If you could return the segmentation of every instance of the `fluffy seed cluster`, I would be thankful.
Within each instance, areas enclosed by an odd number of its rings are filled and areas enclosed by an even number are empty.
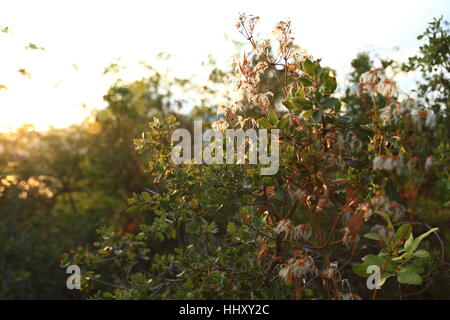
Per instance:
[[[307,240],[311,237],[312,233],[311,228],[309,224],[302,224],[294,226],[293,222],[289,219],[282,219],[278,224],[275,229],[276,234],[283,234],[283,240],[290,240],[294,241],[299,240]]]
[[[385,74],[382,70],[370,70],[360,75],[360,81],[359,85],[360,91],[354,88],[350,91],[355,93],[364,92],[368,93],[372,96],[379,94],[386,97],[394,97],[398,95],[398,91],[394,82],[388,79]]]
[[[398,156],[394,156],[390,157],[382,156],[378,156],[373,159],[373,170],[383,170],[390,171],[395,170],[397,174],[401,174],[405,166],[404,163],[402,155]]]
[[[361,297],[356,294],[352,293],[343,293],[340,298],[342,300],[361,300]]]
[[[386,124],[390,124],[395,125],[402,121],[410,121],[411,125],[416,129],[420,131],[424,129],[432,130],[436,125],[436,115],[432,110],[426,109],[418,104],[414,99],[409,98],[401,102],[397,101],[389,104],[382,108],[380,113],[380,117],[384,122]]]
[[[394,201],[390,201],[389,198],[384,195],[379,194],[372,198],[371,203],[374,210],[376,210],[384,212],[391,216],[394,221],[398,221],[402,219],[404,217],[406,210],[404,206],[399,203]]]
[[[363,203],[359,204],[355,212],[356,213],[360,212],[362,213],[364,217],[364,221],[366,222],[372,217],[373,213],[373,211],[371,207],[368,203]]]
[[[326,279],[331,279],[334,275],[336,271],[338,268],[338,263],[336,262],[332,262],[334,263],[330,263],[330,265],[322,271],[321,276]]]
[[[227,121],[224,119],[220,119],[217,121],[212,123],[212,129],[216,131],[223,132],[227,129],[229,125]]]
[[[285,264],[283,264],[279,272],[279,276],[287,283],[291,283],[295,279],[301,279],[309,272],[313,274],[317,272],[313,258],[306,254],[302,252],[300,255],[289,259]]]
[[[348,248],[350,248],[352,247],[358,243],[360,239],[360,236],[358,235],[353,235],[350,233],[350,229],[347,227],[346,227],[343,229],[344,235],[342,239],[342,243]]]
[[[425,164],[425,169],[426,171],[430,170],[433,164],[433,156],[431,155],[427,157]]]
[[[393,230],[388,230],[385,226],[377,224],[370,229],[370,233],[374,233],[377,234],[382,237],[387,238],[391,238],[395,235],[394,234]]]

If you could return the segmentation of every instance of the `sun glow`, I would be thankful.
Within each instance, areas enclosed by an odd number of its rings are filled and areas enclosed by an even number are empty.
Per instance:
[[[359,50],[370,49],[395,58],[403,58],[414,52],[417,46],[415,37],[432,17],[442,14],[443,8],[450,8],[447,1],[414,1],[406,6],[401,2],[381,1],[370,10],[371,18],[358,1],[344,1],[353,10],[341,13],[339,23],[333,23],[333,30],[328,23],[318,25],[315,15],[306,15],[302,12],[316,12],[317,8],[329,7],[328,11],[322,11],[321,21],[333,21],[337,7],[342,3],[330,1],[295,1],[274,11],[270,1],[232,1],[223,2],[197,1],[193,2],[171,1],[164,2],[124,1],[75,1],[70,4],[47,0],[37,2],[16,0],[4,3],[0,12],[0,27],[10,26],[10,33],[0,32],[0,131],[10,131],[26,123],[33,124],[37,130],[44,130],[52,126],[59,128],[82,121],[90,112],[91,108],[101,108],[105,105],[101,98],[115,78],[102,75],[103,68],[120,56],[126,66],[138,65],[139,61],[150,61],[153,65],[152,57],[163,51],[172,54],[171,68],[185,77],[197,73],[202,61],[210,54],[225,67],[236,50],[232,44],[224,45],[224,34],[241,40],[232,23],[237,19],[239,12],[253,13],[264,18],[263,32],[269,31],[278,20],[289,18],[293,21],[297,42],[337,71],[338,77],[343,77],[349,69],[349,62]],[[136,80],[145,74],[143,70],[132,67],[120,75],[123,79]],[[406,21],[417,21],[412,28],[400,28]],[[38,47],[33,50],[24,48],[32,42]],[[397,52],[392,49],[399,44],[403,52]],[[380,16],[384,16],[383,23],[374,23]],[[302,10],[291,10],[296,6]]]

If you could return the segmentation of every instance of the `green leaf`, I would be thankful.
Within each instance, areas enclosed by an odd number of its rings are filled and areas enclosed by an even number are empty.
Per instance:
[[[273,185],[274,183],[274,181],[272,177],[270,176],[264,176],[262,180],[262,184],[266,186]]]
[[[402,224],[398,229],[395,235],[395,241],[400,243],[401,244],[407,239],[410,237],[412,229],[411,225],[407,224]]]
[[[289,118],[285,117],[280,120],[280,129],[282,129],[284,131],[289,131],[290,127],[290,122]]]
[[[401,269],[397,274],[397,278],[398,282],[403,284],[420,285],[422,284],[422,278],[419,274],[412,272],[408,271],[410,270]]]
[[[148,192],[144,192],[142,193],[141,194],[141,195],[144,201],[149,202],[151,201],[151,197],[149,193]]]
[[[416,238],[413,243],[408,250],[411,253],[415,251],[419,245],[421,241],[432,233],[440,229],[438,228],[433,228]]]
[[[361,259],[363,260],[363,261],[368,263],[370,265],[377,265],[381,268],[383,264],[385,259],[384,259],[381,257],[374,255],[367,255]]]
[[[331,78],[328,78],[325,84],[325,88],[328,93],[329,94],[333,93],[336,90],[337,86],[337,82],[335,78],[333,77],[329,77]]]
[[[269,113],[269,121],[272,126],[277,126],[277,125],[279,121],[278,117],[275,111],[273,110],[272,109]]]
[[[411,263],[406,265],[399,271],[403,270],[407,270],[406,271],[415,273],[420,274],[424,272],[424,267]]]
[[[429,252],[425,250],[421,249],[413,253],[414,258],[415,257],[422,258],[428,258],[429,256]]]
[[[373,123],[369,124],[364,124],[360,125],[360,127],[366,130],[373,132],[375,132],[375,127]]]
[[[305,119],[308,120],[312,117],[313,113],[313,111],[311,108],[310,110],[306,110],[302,112],[301,116]]]
[[[332,97],[328,97],[330,98],[326,98],[323,102],[322,100],[322,106],[326,109],[332,109],[336,106],[341,104],[340,103],[339,99]]]
[[[380,284],[380,286],[384,285],[384,284],[388,278],[395,276],[396,275],[388,272],[384,272],[380,280],[379,286]]]
[[[312,107],[312,103],[309,101],[303,98],[297,97],[295,97],[291,100],[294,107],[298,108],[309,109]]]
[[[313,121],[316,123],[320,122],[321,120],[322,122],[323,112],[322,110],[314,110],[313,117]]]
[[[283,100],[282,103],[286,108],[290,110],[294,108],[294,106],[290,100]]]
[[[387,258],[384,258],[380,256],[372,255],[366,255],[366,256],[362,258],[362,260],[370,265],[376,265],[380,267],[380,269],[383,269],[383,266],[385,271],[393,272],[395,268],[394,264],[392,262],[388,261],[386,263]]]
[[[237,229],[235,224],[233,222],[229,222],[227,228],[227,232],[232,233],[232,234],[236,233]]]
[[[318,66],[315,63],[308,59],[306,59],[303,63],[303,68],[306,73],[311,76],[316,76],[318,70]]]
[[[176,123],[177,120],[175,116],[171,115],[170,117],[169,115],[168,121],[171,125],[172,124]]]
[[[257,120],[258,123],[260,127],[267,129],[271,127],[271,125],[268,119],[266,118],[261,118]]]
[[[376,213],[377,214],[384,218],[384,219],[387,223],[389,228],[392,230],[394,229],[391,221],[389,217],[385,212],[379,211],[375,211]]]
[[[304,87],[308,87],[312,86],[313,83],[312,82],[309,78],[305,77],[301,77],[299,80]]]
[[[371,264],[364,262],[364,263],[352,265],[352,269],[355,274],[359,276],[365,277],[369,277],[370,275],[371,274],[367,273],[367,269]]]
[[[305,289],[305,295],[309,297],[313,297],[314,295],[314,291],[310,289]]]
[[[377,241],[381,240],[381,239],[380,235],[379,235],[375,233],[366,233],[364,236],[365,238],[373,240],[377,240]]]
[[[145,234],[142,232],[141,232],[136,236],[136,240],[141,240],[145,238]]]
[[[405,250],[409,250],[413,244],[414,242],[414,238],[411,232],[407,240],[406,241],[404,246]]]

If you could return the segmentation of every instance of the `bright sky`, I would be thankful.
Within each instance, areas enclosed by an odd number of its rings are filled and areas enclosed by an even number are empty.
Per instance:
[[[338,71],[341,76],[349,70],[349,63],[359,50],[371,50],[379,55],[402,59],[414,53],[418,46],[416,36],[423,31],[431,18],[443,15],[448,20],[450,16],[450,0],[354,0],[324,1],[318,0],[270,1],[256,0],[196,1],[173,1],[169,0],[149,1],[128,0],[124,1],[76,0],[57,1],[45,0],[35,1],[3,0],[0,4],[0,27],[10,26],[10,34],[0,33],[0,84],[6,86],[7,90],[0,90],[0,131],[13,129],[24,123],[33,123],[40,131],[50,126],[63,127],[80,121],[88,114],[90,109],[104,107],[102,96],[116,77],[102,75],[103,69],[118,57],[128,68],[120,77],[129,81],[141,78],[147,73],[138,63],[144,60],[153,65],[153,57],[162,51],[172,55],[169,65],[174,76],[187,76],[199,73],[201,63],[210,53],[225,67],[234,51],[233,45],[224,38],[225,33],[233,39],[242,40],[234,26],[240,12],[261,16],[259,31],[267,36],[279,20],[291,19],[297,43]],[[23,49],[29,42],[45,47],[45,51]],[[16,71],[24,67],[32,76],[31,80]]]

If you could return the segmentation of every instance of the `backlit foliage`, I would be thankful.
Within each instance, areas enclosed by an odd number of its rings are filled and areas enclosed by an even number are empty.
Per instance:
[[[260,176],[260,165],[174,165],[170,160],[170,134],[181,125],[174,116],[152,120],[142,138],[135,141],[136,150],[146,156],[149,187],[129,200],[128,214],[148,217],[150,221],[131,233],[102,228],[95,250],[76,250],[64,257],[62,264],[75,263],[91,270],[84,274],[83,289],[95,298],[134,299],[172,298],[285,299],[348,299],[414,296],[435,283],[438,276],[448,283],[448,265],[445,261],[445,243],[439,230],[422,221],[430,221],[448,229],[450,180],[449,161],[448,91],[440,91],[439,106],[430,105],[426,90],[418,96],[401,95],[395,80],[388,77],[390,62],[375,69],[367,55],[360,55],[353,63],[355,71],[344,95],[336,91],[338,86],[334,72],[294,44],[294,35],[289,21],[281,21],[275,26],[272,40],[258,39],[254,34],[259,17],[241,15],[236,25],[251,49],[235,63],[231,85],[238,94],[235,101],[217,107],[219,118],[211,127],[220,132],[227,128],[280,129],[280,170],[274,176]],[[369,291],[366,286],[367,268],[372,264],[381,268],[381,290]],[[448,65],[448,60],[426,60],[429,54],[421,58],[411,58],[408,69],[416,62]],[[432,218],[437,209],[442,220]],[[440,28],[435,22],[431,28]]]

